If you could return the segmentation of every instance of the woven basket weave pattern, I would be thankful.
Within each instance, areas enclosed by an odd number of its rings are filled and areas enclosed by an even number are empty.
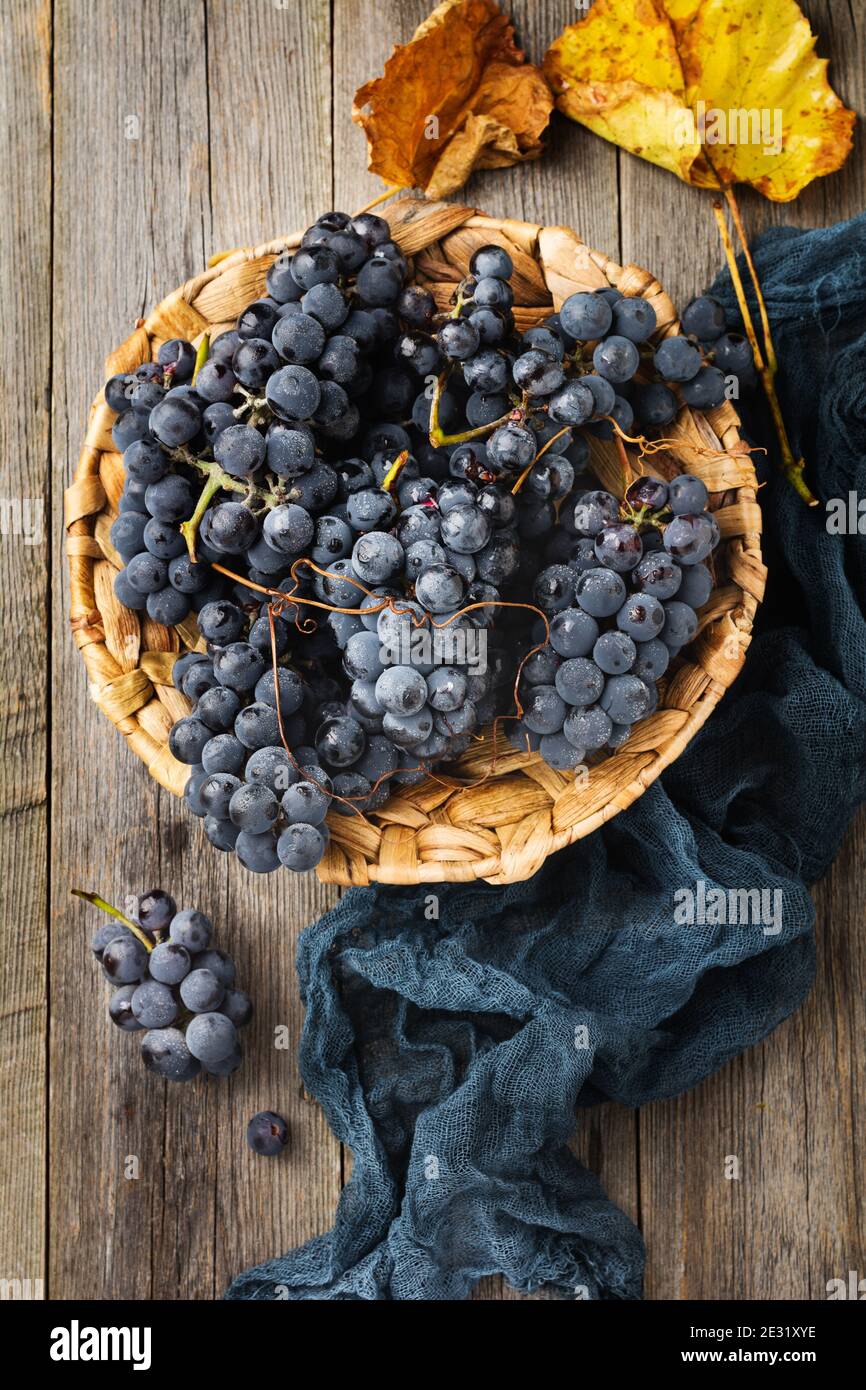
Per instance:
[[[636,726],[625,747],[591,769],[581,783],[546,766],[537,755],[515,752],[500,730],[496,753],[489,733],[460,759],[457,776],[475,784],[459,791],[435,778],[399,792],[380,810],[365,817],[330,814],[331,842],[317,873],[325,882],[406,884],[483,879],[500,884],[531,877],[548,855],[587,834],[625,808],[678,756],[735,678],[742,664],[765,581],[754,470],[730,403],[697,417],[684,408],[666,432],[671,445],[635,469],[670,476],[679,471],[695,472],[706,482],[722,539],[715,556],[716,587],[699,617],[698,635],[661,683],[658,711]],[[73,483],[67,491],[65,519],[71,580],[71,628],[85,663],[92,695],[161,785],[180,796],[190,771],[168,751],[171,724],[189,711],[189,701],[172,685],[171,668],[178,651],[205,648],[193,615],[171,630],[123,607],[114,595],[113,577],[122,564],[109,539],[123,483],[123,463],[110,434],[114,417],[101,392],[94,403]],[[444,310],[476,247],[494,241],[507,247],[514,263],[515,320],[519,331],[545,318],[571,293],[613,285],[628,295],[642,294],[656,310],[659,337],[678,330],[674,306],[655,279],[637,266],[620,267],[563,228],[487,218],[467,207],[403,199],[385,210],[395,240],[413,263],[412,278],[429,289]],[[232,327],[245,304],[264,292],[265,273],[276,256],[299,245],[298,235],[233,252],[165,298],[106,361],[106,377],[154,359],[161,343],[174,336],[196,342]],[[592,467],[604,488],[622,493],[622,467],[614,443],[592,438]]]

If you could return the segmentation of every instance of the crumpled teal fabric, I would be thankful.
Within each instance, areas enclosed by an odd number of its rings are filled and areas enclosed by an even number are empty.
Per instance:
[[[770,583],[744,671],[698,737],[638,802],[593,836],[552,857],[531,881],[500,889],[482,884],[438,887],[439,919],[425,919],[425,890],[355,889],[300,938],[299,975],[307,1013],[299,1055],[303,1079],[355,1161],[330,1232],[237,1277],[226,1296],[233,1299],[447,1300],[465,1298],[481,1275],[501,1274],[519,1291],[550,1285],[574,1298],[640,1299],[644,1254],[641,1235],[566,1148],[580,1108],[612,1099],[633,1107],[684,1091],[765,1036],[804,1001],[814,972],[813,911],[806,887],[827,869],[866,786],[866,551],[863,536],[828,533],[825,507],[807,509],[769,462],[761,492]],[[822,231],[773,230],[758,241],[755,253],[781,363],[779,392],[794,447],[810,461],[812,482],[821,499],[866,497],[866,216]],[[712,888],[765,890],[763,922],[684,924],[675,894]],[[736,305],[726,273],[713,286],[736,322]],[[755,438],[775,452],[767,419],[746,420]]]

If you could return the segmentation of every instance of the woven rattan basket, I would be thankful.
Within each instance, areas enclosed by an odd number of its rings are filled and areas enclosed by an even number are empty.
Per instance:
[[[705,479],[723,539],[715,555],[716,587],[701,615],[698,634],[661,683],[658,710],[636,727],[623,749],[591,769],[583,784],[553,770],[533,754],[515,752],[500,732],[494,764],[489,734],[462,757],[457,775],[475,784],[459,791],[432,778],[395,796],[380,810],[367,816],[330,815],[331,843],[317,873],[326,882],[407,884],[482,879],[501,884],[529,878],[551,853],[586,835],[629,805],[676,758],[709,715],[741,667],[765,581],[754,471],[732,407],[728,403],[702,417],[683,407],[674,425],[667,427],[668,449],[634,468],[669,475],[688,469]],[[192,616],[172,631],[124,608],[114,596],[113,577],[121,563],[108,538],[123,483],[123,464],[110,435],[114,416],[99,392],[73,482],[66,495],[67,550],[71,574],[71,627],[86,666],[91,694],[160,784],[179,796],[190,771],[168,751],[169,728],[190,706],[172,684],[171,667],[177,651],[205,647]],[[673,305],[654,277],[635,265],[621,267],[587,246],[569,229],[491,219],[468,207],[403,199],[384,210],[395,239],[414,264],[413,275],[445,309],[475,247],[493,241],[506,245],[514,262],[515,319],[521,330],[547,316],[572,292],[613,285],[628,295],[643,294],[656,310],[659,337],[678,330]],[[174,336],[194,341],[232,326],[243,306],[263,291],[266,272],[275,256],[298,245],[298,235],[235,251],[168,296],[106,361],[106,377],[154,358],[161,342]],[[592,439],[592,465],[603,487],[621,494],[623,469],[614,443]]]

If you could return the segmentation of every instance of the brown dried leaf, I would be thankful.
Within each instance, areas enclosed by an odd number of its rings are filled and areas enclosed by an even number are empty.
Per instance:
[[[444,0],[418,29],[409,44],[397,46],[386,63],[384,75],[365,84],[355,95],[352,118],[363,128],[368,142],[368,168],[396,187],[420,187],[432,198],[447,197],[461,187],[474,169],[504,167],[541,155],[541,138],[552,110],[552,98],[541,71],[525,61],[523,52],[516,46],[513,26],[493,0]]]

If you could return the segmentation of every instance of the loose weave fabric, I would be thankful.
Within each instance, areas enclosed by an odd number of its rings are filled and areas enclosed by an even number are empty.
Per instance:
[[[826,500],[866,495],[866,217],[822,231],[775,230],[754,248],[781,364],[779,390],[794,449],[807,457],[822,506],[809,509],[768,465],[761,490],[771,580],[743,673],[702,731],[657,784],[608,826],[551,858],[532,880],[498,889],[482,883],[439,887],[436,907],[421,889],[356,889],[300,938],[299,973],[307,1012],[300,1053],[302,1079],[355,1159],[331,1232],[237,1277],[227,1295],[234,1299],[443,1300],[465,1298],[482,1274],[502,1274],[519,1291],[550,1285],[574,1298],[640,1299],[645,1251],[640,1234],[566,1148],[579,1108],[611,1099],[632,1107],[685,1091],[767,1034],[803,1002],[814,976],[813,908],[805,886],[825,872],[866,789],[866,552],[863,536],[828,532]],[[764,890],[762,920],[684,923],[682,902],[717,889]],[[713,286],[736,323],[736,304],[727,273]],[[766,418],[746,425],[774,453]]]

